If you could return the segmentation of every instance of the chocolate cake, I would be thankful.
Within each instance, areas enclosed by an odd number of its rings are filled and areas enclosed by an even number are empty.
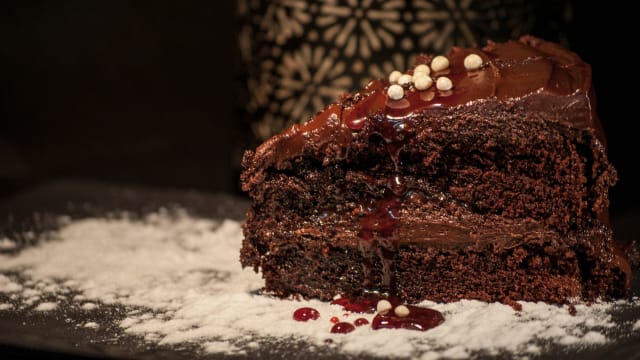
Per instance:
[[[626,256],[615,245],[608,219],[608,190],[616,182],[616,172],[607,159],[605,138],[595,110],[590,66],[573,53],[556,44],[528,36],[515,41],[489,44],[483,48],[453,48],[446,57],[418,56],[415,67],[403,75],[394,71],[388,80],[374,80],[358,92],[344,95],[304,124],[294,126],[243,155],[242,186],[252,200],[244,230],[241,264],[262,272],[267,292],[280,296],[296,296],[332,299],[337,293],[357,296],[364,292],[392,293],[411,303],[426,299],[441,302],[469,299],[508,302],[519,300],[564,303],[577,299],[593,300],[625,296],[630,290],[631,270]]]

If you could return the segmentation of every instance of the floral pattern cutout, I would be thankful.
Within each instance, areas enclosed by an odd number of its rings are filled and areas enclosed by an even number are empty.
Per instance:
[[[416,54],[426,52],[438,54],[447,51],[452,45],[465,46],[481,44],[489,38],[498,40],[516,37],[529,31],[532,25],[531,9],[525,0],[324,0],[317,1],[297,0],[239,0],[238,5],[240,54],[246,74],[246,84],[249,96],[247,107],[253,133],[259,141],[264,140],[294,123],[308,121],[312,115],[337,98],[340,94],[361,86],[373,78],[385,77],[394,69],[404,70],[412,66]]]

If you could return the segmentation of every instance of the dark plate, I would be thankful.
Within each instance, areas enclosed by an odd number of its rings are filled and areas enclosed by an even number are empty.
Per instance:
[[[180,190],[162,190],[117,186],[85,181],[61,181],[36,188],[0,201],[0,238],[7,236],[18,241],[21,247],[33,245],[39,236],[24,236],[28,231],[37,235],[56,229],[58,215],[67,215],[74,219],[90,217],[104,217],[122,211],[141,216],[155,211],[160,207],[178,207],[186,209],[192,215],[214,218],[230,218],[241,221],[248,205],[247,199],[224,194],[210,194]],[[0,354],[10,355],[2,358],[25,358],[29,356],[53,358],[176,359],[217,359],[225,356],[203,354],[198,345],[159,346],[123,332],[117,323],[126,316],[127,310],[122,306],[102,306],[88,314],[74,307],[62,305],[56,311],[42,313],[34,313],[26,310],[0,311]],[[586,348],[565,348],[553,345],[539,358],[546,359],[568,358],[583,359],[640,359],[640,330],[629,334],[618,332],[613,334],[614,340],[603,346]],[[342,354],[331,349],[309,351],[308,343],[300,342],[284,342],[280,341],[258,349],[248,349],[247,354],[233,358],[299,359],[359,359],[363,357]],[[630,213],[620,217],[617,231],[624,237],[635,233],[640,216]],[[612,314],[614,321],[621,324],[640,319],[640,307],[622,307]],[[84,329],[73,324],[92,321],[110,325],[94,329]],[[640,275],[636,271],[633,286],[633,296],[640,296]],[[503,354],[496,358],[509,358],[513,355]],[[0,293],[0,302],[4,301]]]

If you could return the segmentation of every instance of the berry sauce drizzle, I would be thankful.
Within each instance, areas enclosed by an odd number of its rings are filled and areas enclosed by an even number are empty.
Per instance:
[[[400,298],[396,296],[395,271],[395,257],[397,253],[397,238],[395,233],[400,217],[400,211],[402,204],[402,197],[407,191],[400,175],[396,175],[390,181],[382,199],[369,201],[364,207],[365,213],[360,219],[359,246],[365,260],[363,264],[364,286],[369,288],[373,286],[372,275],[372,256],[377,256],[380,260],[382,267],[380,290],[389,294],[385,299],[392,305],[391,309],[377,313],[373,319],[371,325],[374,330],[383,329],[403,329],[423,331],[436,327],[444,321],[444,316],[436,310],[409,305],[403,305],[408,312],[398,315],[395,311],[397,307],[402,305]],[[333,301],[332,304],[342,305],[345,310],[360,313],[375,313],[378,301],[382,300],[384,296],[372,294],[368,296],[354,297],[342,297]]]
[[[399,316],[394,313],[394,308],[385,313],[377,313],[372,322],[372,328],[375,330],[387,328],[388,329],[397,329],[399,328],[411,330],[425,331],[441,324],[444,320],[444,316],[439,312],[432,309],[409,305],[405,305],[409,310],[409,314],[406,316]]]
[[[438,311],[432,309],[410,305],[403,305],[402,300],[396,296],[383,296],[379,294],[370,293],[355,297],[344,296],[331,302],[333,304],[342,306],[344,310],[352,312],[373,314],[376,313],[377,303],[381,300],[386,300],[391,304],[391,308],[386,311],[377,313],[371,322],[371,326],[374,330],[385,329],[403,329],[423,331],[433,328],[444,322],[444,316]],[[395,311],[398,306],[404,306],[408,309],[408,313],[403,316],[398,316]],[[369,323],[367,319],[359,318],[353,323],[357,326],[365,325]]]
[[[371,324],[373,329],[398,328],[423,331],[436,327],[444,321],[444,316],[436,310],[409,305],[402,305],[400,298],[396,296],[395,261],[398,250],[397,230],[404,198],[411,193],[401,173],[400,154],[405,140],[412,132],[413,124],[408,120],[415,107],[438,106],[434,101],[435,94],[433,90],[426,92],[411,91],[405,100],[391,101],[383,93],[385,83],[373,80],[358,97],[361,97],[357,105],[345,109],[343,119],[344,123],[353,131],[360,131],[366,126],[370,126],[371,131],[381,136],[385,141],[387,151],[393,163],[395,172],[389,179],[382,194],[369,196],[362,200],[359,224],[359,248],[363,258],[363,288],[373,291],[358,297],[343,297],[333,300],[332,304],[341,305],[346,312],[375,314]],[[369,325],[369,320],[362,318],[355,319],[354,324],[340,321],[335,317],[330,320],[334,324],[331,333],[347,333],[355,330],[355,326]],[[390,302],[391,308],[376,314],[378,301],[385,299]],[[378,260],[382,268],[380,274],[373,274],[374,264]],[[403,306],[401,311],[396,312],[397,306]],[[439,97],[448,97],[451,93],[443,94]],[[374,283],[379,277],[379,283]]]
[[[353,324],[346,322],[337,322],[331,329],[331,333],[335,333],[346,334],[351,332],[355,330],[355,326]]]
[[[397,240],[395,236],[395,232],[400,217],[401,201],[401,197],[397,195],[391,190],[387,189],[382,199],[372,199],[365,202],[364,209],[364,214],[360,219],[359,223],[360,229],[358,234],[359,240],[359,249],[364,257],[363,266],[363,286],[366,288],[373,288],[372,273],[373,263],[376,257],[379,259],[382,265],[381,281],[379,290],[391,293],[395,293],[395,256],[397,252]]]
[[[299,321],[303,321],[314,320],[318,319],[320,315],[318,311],[316,309],[308,307],[303,307],[294,311],[293,316],[294,320]]]
[[[361,204],[362,216],[359,221],[359,248],[363,257],[363,285],[364,289],[377,290],[390,293],[395,293],[395,258],[397,251],[396,229],[399,221],[403,198],[407,190],[403,177],[400,173],[400,152],[403,146],[403,141],[412,131],[412,125],[405,116],[395,116],[394,109],[396,102],[390,102],[383,91],[385,84],[379,81],[372,81],[367,86],[362,94],[359,102],[354,106],[346,108],[343,119],[346,125],[354,131],[360,131],[365,125],[370,126],[371,131],[379,135],[384,139],[388,153],[394,165],[395,174],[390,177],[383,194],[366,198]],[[382,266],[381,274],[373,274],[374,263],[379,260]],[[379,288],[374,283],[374,278],[380,277]]]
[[[346,296],[341,297],[332,301],[331,304],[338,305],[342,306],[345,311],[356,313],[362,313],[373,314],[376,312],[377,302],[383,297],[376,294],[367,294],[367,296],[354,297]]]

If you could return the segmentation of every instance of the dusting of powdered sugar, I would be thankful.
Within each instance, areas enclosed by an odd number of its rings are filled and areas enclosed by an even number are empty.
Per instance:
[[[611,317],[612,309],[630,302],[575,304],[576,315],[570,315],[568,308],[540,303],[522,302],[522,312],[501,304],[464,300],[447,304],[425,302],[421,304],[442,312],[447,320],[442,325],[425,332],[402,330],[374,330],[365,325],[346,335],[329,333],[332,325],[329,319],[335,316],[348,322],[357,316],[345,314],[341,307],[318,301],[282,300],[259,294],[263,280],[250,269],[241,269],[238,259],[242,237],[241,224],[231,220],[221,221],[157,212],[141,220],[122,218],[94,218],[69,222],[38,245],[23,250],[16,255],[0,255],[0,299],[11,299],[0,304],[0,311],[23,310],[52,311],[61,306],[54,300],[67,301],[86,312],[96,311],[103,304],[116,304],[132,309],[116,324],[127,333],[142,336],[148,341],[163,345],[197,343],[204,352],[242,355],[274,340],[307,341],[312,348],[328,347],[346,354],[360,354],[427,359],[467,357],[477,352],[492,354],[506,353],[524,357],[539,354],[550,344],[581,347],[608,343],[611,329],[618,326]],[[321,313],[319,320],[304,322],[292,321],[293,310],[304,306],[313,307]],[[81,327],[97,329],[109,324],[85,322]],[[626,325],[629,331],[640,331],[640,321]],[[3,243],[13,242],[4,238]]]
[[[12,293],[21,291],[23,287],[18,283],[13,281],[8,277],[2,274],[0,274],[0,293]]]
[[[11,250],[16,248],[17,246],[16,242],[11,240],[7,238],[0,238],[0,250]]]
[[[41,302],[33,309],[36,311],[51,311],[56,309],[58,305],[57,303],[53,302]]]
[[[86,328],[95,329],[99,328],[99,324],[95,322],[87,322],[83,324],[82,327]]]

